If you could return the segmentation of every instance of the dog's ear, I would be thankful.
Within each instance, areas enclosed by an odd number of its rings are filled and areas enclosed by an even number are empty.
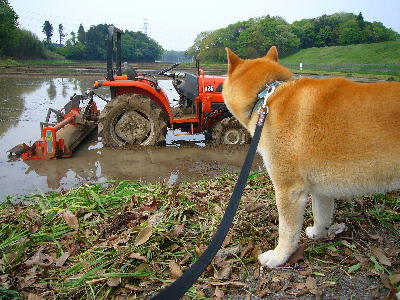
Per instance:
[[[276,46],[272,46],[267,53],[265,57],[273,61],[278,62],[278,52]]]
[[[230,50],[229,48],[225,48],[226,52],[227,52],[228,66],[228,75],[230,75],[237,66],[241,63],[242,59]]]

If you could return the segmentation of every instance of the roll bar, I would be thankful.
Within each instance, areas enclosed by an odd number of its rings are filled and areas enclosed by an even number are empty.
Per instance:
[[[107,80],[112,81],[114,80],[113,61],[113,56],[114,38],[114,34],[116,34],[116,75],[120,76],[122,75],[121,60],[121,39],[122,31],[114,26],[112,24],[108,29],[108,35],[107,58],[107,74],[106,76]]]

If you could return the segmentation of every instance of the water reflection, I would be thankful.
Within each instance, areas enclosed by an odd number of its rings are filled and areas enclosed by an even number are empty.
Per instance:
[[[92,86],[93,81],[99,79],[95,77],[72,78],[23,76],[0,76],[0,202],[7,194],[12,195],[37,191],[46,191],[50,189],[43,177],[28,171],[29,167],[21,160],[12,162],[8,162],[6,151],[16,145],[23,142],[31,143],[40,137],[39,123],[44,120],[49,107],[60,109],[68,101],[70,96],[74,93],[79,94]],[[108,90],[103,89],[98,92],[108,97]],[[50,172],[57,177],[58,171],[55,169]],[[99,103],[100,108],[104,107],[104,103]]]

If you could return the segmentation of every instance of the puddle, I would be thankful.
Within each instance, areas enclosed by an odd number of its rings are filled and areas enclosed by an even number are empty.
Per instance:
[[[49,107],[60,109],[74,93],[80,94],[86,91],[98,77],[84,77],[76,78],[68,77],[2,76],[0,80],[0,201],[4,200],[7,195],[19,195],[64,190],[79,186],[85,183],[97,183],[112,179],[121,180],[141,180],[147,182],[164,182],[168,184],[173,184],[185,181],[193,181],[210,176],[216,176],[222,172],[238,172],[244,159],[248,147],[205,147],[204,135],[200,134],[192,136],[173,136],[180,131],[167,131],[167,147],[156,147],[136,148],[128,150],[119,150],[104,148],[94,135],[76,149],[72,158],[57,160],[24,160],[9,161],[6,151],[21,142],[32,143],[40,137],[39,123],[44,120]],[[176,92],[169,81],[161,80],[160,84],[170,99],[177,98]],[[262,167],[261,159],[257,158],[253,168],[258,169]],[[108,88],[98,90],[99,94],[108,97]],[[104,107],[105,103],[99,99],[97,102],[100,109]]]

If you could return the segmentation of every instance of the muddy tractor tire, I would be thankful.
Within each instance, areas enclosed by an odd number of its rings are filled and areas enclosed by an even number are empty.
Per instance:
[[[100,115],[98,128],[99,136],[102,136],[103,145],[111,147],[115,147],[127,145],[139,145],[148,146],[165,144],[165,139],[167,130],[167,126],[164,115],[161,109],[156,103],[146,96],[135,94],[126,94],[115,98],[108,103],[102,111]]]
[[[212,140],[213,144],[232,144],[230,145],[239,144],[245,144],[250,142],[251,137],[247,130],[243,127],[237,119],[232,117],[230,118],[226,118],[224,119],[216,125],[212,133]]]

